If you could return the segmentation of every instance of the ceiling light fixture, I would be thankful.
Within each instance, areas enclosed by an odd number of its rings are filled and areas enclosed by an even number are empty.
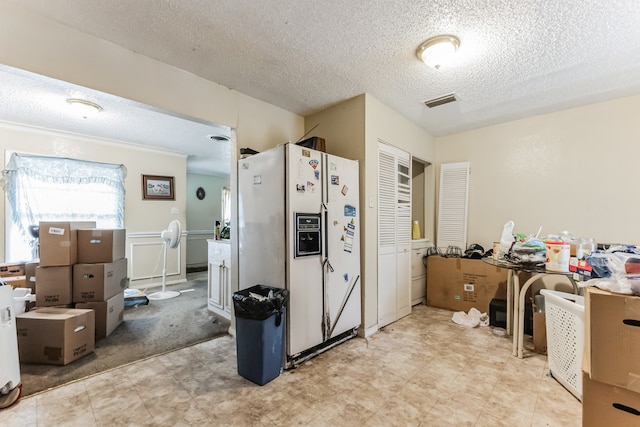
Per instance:
[[[68,99],[67,102],[72,109],[72,110],[85,119],[91,116],[93,116],[102,111],[102,107],[92,102],[84,100],[78,99]]]
[[[437,69],[449,62],[455,54],[460,44],[459,38],[451,35],[441,35],[429,39],[420,45],[416,52],[417,57],[429,66]]]

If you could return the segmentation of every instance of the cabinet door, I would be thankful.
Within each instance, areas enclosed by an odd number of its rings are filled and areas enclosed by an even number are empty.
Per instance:
[[[425,269],[423,261],[423,257],[426,252],[426,249],[412,249],[411,273],[411,278],[415,278],[418,276],[425,276]]]
[[[412,281],[411,290],[411,294],[412,306],[423,302],[426,296],[426,269],[424,265],[423,259],[427,249],[412,249],[411,272]]]
[[[224,274],[224,287],[223,292],[224,310],[227,315],[230,320],[231,314],[232,296],[231,289],[231,280],[230,263],[227,263],[225,259]]]
[[[224,298],[222,282],[224,271],[223,263],[219,260],[213,259],[209,259],[208,266],[208,278],[209,290],[208,294],[209,302],[209,306],[214,311],[223,309]]]

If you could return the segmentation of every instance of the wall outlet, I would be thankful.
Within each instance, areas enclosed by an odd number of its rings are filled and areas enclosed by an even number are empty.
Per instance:
[[[171,209],[171,213],[174,214],[179,214],[180,212],[179,208],[177,207],[172,207]]]

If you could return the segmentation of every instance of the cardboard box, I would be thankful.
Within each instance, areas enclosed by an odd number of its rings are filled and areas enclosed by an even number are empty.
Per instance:
[[[41,308],[15,316],[20,362],[59,365],[66,365],[94,351],[95,341],[95,314],[93,310],[70,309],[60,308]]]
[[[39,243],[40,265],[43,267],[72,265],[77,262],[77,230],[81,228],[95,228],[95,222],[89,221],[81,221],[77,222],[39,222]]]
[[[124,311],[124,291],[122,291],[110,298],[106,301],[96,302],[77,303],[75,308],[84,309],[91,309],[95,311],[95,339],[97,340],[108,337],[123,321]]]
[[[39,307],[47,307],[72,304],[72,266],[59,266],[57,267],[37,267],[36,274],[38,285],[38,291],[36,294],[36,305]]]
[[[85,229],[78,231],[78,263],[109,263],[124,258],[125,254],[126,229]]]
[[[26,287],[26,277],[24,276],[12,276],[10,277],[2,277],[2,280],[8,285],[12,285],[15,289],[16,287],[21,288]]]
[[[631,391],[626,389],[617,387],[590,379],[588,374],[584,373],[582,382],[583,386],[582,398],[582,427],[595,427],[608,426],[625,427],[638,426],[640,422],[640,394]]]
[[[73,302],[77,303],[84,302],[98,302],[105,301],[122,291],[127,287],[127,259],[124,258],[112,263],[78,264],[73,266]]]
[[[38,260],[33,262],[29,262],[25,264],[25,273],[26,287],[31,288],[33,294],[37,293],[36,292],[36,269],[39,265]]]
[[[25,263],[4,263],[0,265],[0,277],[4,278],[8,277],[25,276]]]
[[[429,256],[427,260],[427,305],[451,310],[468,312],[470,308],[475,308],[482,312],[490,313],[490,303],[492,299],[506,299],[507,269],[496,267],[477,259],[455,258],[447,258],[439,256]]]
[[[583,369],[590,374],[592,380],[627,389],[636,393],[640,393],[640,340],[640,297],[613,293],[595,288],[587,288],[585,299],[585,351]]]
[[[547,354],[546,322],[546,318],[544,313],[533,311],[533,336],[534,352],[545,355]]]

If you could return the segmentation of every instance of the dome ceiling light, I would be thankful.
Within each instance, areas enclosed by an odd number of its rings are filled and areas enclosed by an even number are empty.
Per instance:
[[[450,35],[441,35],[429,39],[420,45],[416,52],[417,57],[429,66],[439,70],[441,66],[448,64],[452,59],[461,43],[457,37]]]
[[[67,102],[73,111],[85,119],[89,117],[93,117],[102,110],[101,106],[92,102],[80,99],[68,99]]]

